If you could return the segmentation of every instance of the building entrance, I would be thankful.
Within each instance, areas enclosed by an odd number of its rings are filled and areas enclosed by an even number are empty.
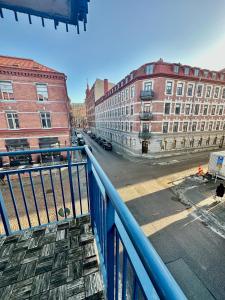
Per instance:
[[[144,153],[148,153],[148,142],[146,141],[142,141],[142,151],[143,155]]]

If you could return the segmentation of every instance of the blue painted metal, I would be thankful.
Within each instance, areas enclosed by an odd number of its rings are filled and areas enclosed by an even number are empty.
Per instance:
[[[76,217],[75,200],[75,198],[73,186],[73,180],[72,171],[71,160],[71,156],[70,151],[67,151],[67,155],[68,167],[68,171],[70,186],[71,199],[72,205],[73,216]]]
[[[126,291],[127,281],[131,278],[127,265],[128,261],[133,273],[134,282],[133,293],[133,299],[138,299],[138,291],[142,292],[145,299],[170,299],[168,300],[186,299],[184,295],[153,247],[142,231],[106,175],[99,165],[87,146],[83,147],[73,147],[54,149],[32,150],[0,153],[0,156],[12,156],[20,154],[25,154],[57,152],[67,152],[67,164],[30,168],[23,170],[14,170],[0,171],[8,176],[11,174],[22,174],[28,172],[30,176],[32,172],[40,172],[47,170],[51,173],[53,169],[58,169],[60,173],[62,167],[68,168],[71,198],[73,209],[73,216],[76,216],[73,184],[72,167],[77,166],[84,165],[85,169],[85,178],[87,185],[88,202],[90,207],[91,221],[96,238],[99,255],[103,273],[104,282],[108,295],[109,299],[118,299],[120,286],[119,282],[120,276],[120,249],[119,244],[123,248],[124,254],[123,258],[122,283],[122,299],[126,299]],[[85,149],[87,156],[87,162],[72,163],[70,152]],[[4,201],[0,199],[0,210],[6,234],[10,234],[10,226],[4,205]],[[43,191],[43,195],[46,206],[46,211],[49,211],[46,201],[43,179],[41,175],[41,182]],[[33,193],[35,192],[31,177],[31,185]],[[80,186],[81,177],[79,177],[78,186]],[[61,177],[60,185],[63,185]],[[54,187],[54,181],[52,180],[53,189]]]
[[[30,0],[28,5],[27,1],[23,0],[18,1],[18,3],[15,1],[4,0],[0,0],[0,10],[2,8],[11,10],[14,12],[16,21],[18,20],[17,12],[28,14],[29,22],[31,24],[30,16],[32,15],[40,17],[42,20],[42,26],[44,26],[44,18],[53,20],[54,22],[55,28],[57,28],[59,22],[65,23],[67,27],[66,26],[66,30],[68,30],[68,24],[73,25],[77,27],[77,31],[79,34],[79,22],[82,22],[84,25],[84,31],[86,31],[87,18],[88,10],[88,4],[89,0],[61,0],[60,5],[56,5],[58,1],[52,0],[46,0],[39,3],[35,0]],[[51,7],[51,9],[48,8]]]
[[[0,211],[1,219],[3,223],[3,228],[4,226],[5,233],[7,236],[11,234],[11,229],[9,221],[9,219],[5,205],[5,202],[2,195],[1,190],[0,192]]]
[[[59,170],[60,182],[62,197],[64,212],[65,219],[67,217],[66,214],[66,208],[65,201],[64,190],[62,177],[61,170],[59,167]]]
[[[80,207],[81,215],[83,213],[82,208],[81,192],[80,185],[80,180],[79,171],[79,167],[77,164],[76,169],[77,169],[77,173],[78,187],[78,191],[79,195]]]
[[[24,204],[26,213],[29,226],[31,229],[31,223],[29,215],[29,213],[27,205],[26,198],[24,190],[23,184],[20,173],[18,173],[18,177],[20,185],[20,187],[21,191]]]

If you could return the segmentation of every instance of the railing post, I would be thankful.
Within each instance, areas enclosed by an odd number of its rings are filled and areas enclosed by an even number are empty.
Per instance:
[[[92,166],[90,158],[87,155],[87,172],[88,182],[89,200],[88,198],[89,204],[89,209],[90,211],[92,228],[94,228],[94,216],[93,201],[94,197],[93,199],[94,186],[93,177]]]
[[[110,300],[114,300],[114,251],[115,245],[114,241],[115,233],[114,227],[115,221],[115,211],[113,206],[108,196],[106,194],[106,221],[107,245],[106,243],[107,259],[106,265],[107,271],[107,299]]]
[[[72,207],[74,219],[76,217],[75,200],[73,185],[72,171],[71,162],[71,156],[69,151],[67,149],[67,153],[68,167],[68,173],[69,177],[70,189],[71,197]]]
[[[4,201],[1,191],[0,192],[0,213],[4,228],[5,232],[7,236],[11,234],[11,230],[8,216]]]

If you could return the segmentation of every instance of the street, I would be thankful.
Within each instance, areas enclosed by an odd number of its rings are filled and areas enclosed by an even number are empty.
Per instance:
[[[85,136],[86,143],[91,145],[94,155],[117,189],[128,207],[131,211],[147,236],[189,299],[225,299],[225,240],[217,234],[208,228],[200,220],[196,220],[191,210],[179,202],[170,189],[172,181],[197,172],[198,165],[200,164],[205,168],[208,161],[209,153],[205,152],[170,158],[163,158],[152,161],[144,158],[125,158],[113,152],[108,152],[103,149],[86,135]]]

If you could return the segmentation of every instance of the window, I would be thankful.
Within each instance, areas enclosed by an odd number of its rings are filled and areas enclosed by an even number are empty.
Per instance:
[[[215,80],[216,80],[217,75],[214,71],[212,74],[212,79]]]
[[[166,94],[168,95],[172,95],[173,82],[171,81],[167,81],[166,84]]]
[[[197,92],[196,93],[197,97],[202,97],[203,87],[203,85],[198,85],[197,88]]]
[[[178,125],[179,123],[178,122],[174,122],[173,125],[173,132],[178,132]]]
[[[132,86],[130,89],[130,97],[133,98],[134,98],[135,94],[135,86]]]
[[[179,72],[179,66],[178,65],[174,65],[173,68],[174,73],[178,74]]]
[[[163,125],[163,133],[168,133],[169,123],[168,122],[164,122]]]
[[[170,113],[170,103],[165,103],[165,105],[164,114],[169,115]]]
[[[199,110],[200,106],[199,104],[195,104],[194,115],[198,115],[199,114]]]
[[[199,76],[199,69],[194,69],[194,76]]]
[[[175,108],[175,114],[178,115],[180,114],[181,108],[181,104],[180,103],[176,103]]]
[[[211,131],[212,131],[213,126],[213,122],[211,121],[209,124],[208,130]]]
[[[205,127],[205,122],[201,122],[200,130],[203,131],[204,131]]]
[[[147,91],[151,91],[152,89],[152,83],[150,80],[149,82],[145,82],[144,85],[144,90]]]
[[[149,113],[150,111],[150,105],[144,105],[143,111]]]
[[[188,115],[190,114],[191,104],[186,104],[185,107],[185,114]]]
[[[130,132],[134,131],[133,130],[133,122],[130,122]]]
[[[204,77],[207,78],[209,73],[209,72],[205,70],[204,73]]]
[[[51,124],[50,113],[48,112],[42,112],[40,113],[41,121],[42,128],[51,128]]]
[[[48,89],[46,84],[36,84],[36,87],[38,99],[40,101],[44,101],[48,100]]]
[[[204,105],[203,110],[203,115],[207,115],[208,111],[208,105]]]
[[[220,80],[224,80],[224,75],[225,74],[221,73],[220,78]]]
[[[197,127],[197,122],[193,122],[192,125],[192,131],[196,131]]]
[[[211,86],[207,86],[206,89],[206,97],[209,98],[211,97],[211,93],[212,87]]]
[[[194,84],[188,84],[187,92],[187,96],[193,97],[191,96],[193,96]]]
[[[184,122],[183,125],[183,132],[187,132],[188,128],[188,122]]]
[[[12,83],[8,81],[0,81],[0,99],[5,100],[14,100],[13,90]]]
[[[130,107],[126,106],[126,115],[130,114],[129,113],[129,108]]]
[[[149,124],[148,123],[144,123],[142,124],[143,132],[149,132]]]
[[[218,98],[219,96],[220,87],[216,87],[214,93],[214,98]]]
[[[135,114],[134,113],[134,107],[135,106],[131,105],[131,110],[130,108],[131,112],[131,115]]]
[[[216,130],[219,130],[220,128],[220,121],[217,121],[216,126]]]
[[[184,84],[182,83],[178,83],[177,86],[177,94],[178,96],[182,96],[183,94],[183,88]]]
[[[150,64],[146,66],[146,74],[148,75],[153,74],[154,68],[154,64]]]
[[[125,91],[126,99],[127,101],[129,97],[129,92],[127,88]]]
[[[222,94],[222,98],[225,99],[225,88],[223,88]]]
[[[223,105],[219,105],[218,112],[219,115],[223,115]]]
[[[189,67],[185,67],[184,69],[184,73],[185,75],[189,75],[190,72],[190,68]]]
[[[212,105],[211,115],[215,115],[216,109],[216,105]]]
[[[19,123],[18,114],[15,112],[7,112],[6,115],[8,123],[8,127],[11,129],[19,129]]]

